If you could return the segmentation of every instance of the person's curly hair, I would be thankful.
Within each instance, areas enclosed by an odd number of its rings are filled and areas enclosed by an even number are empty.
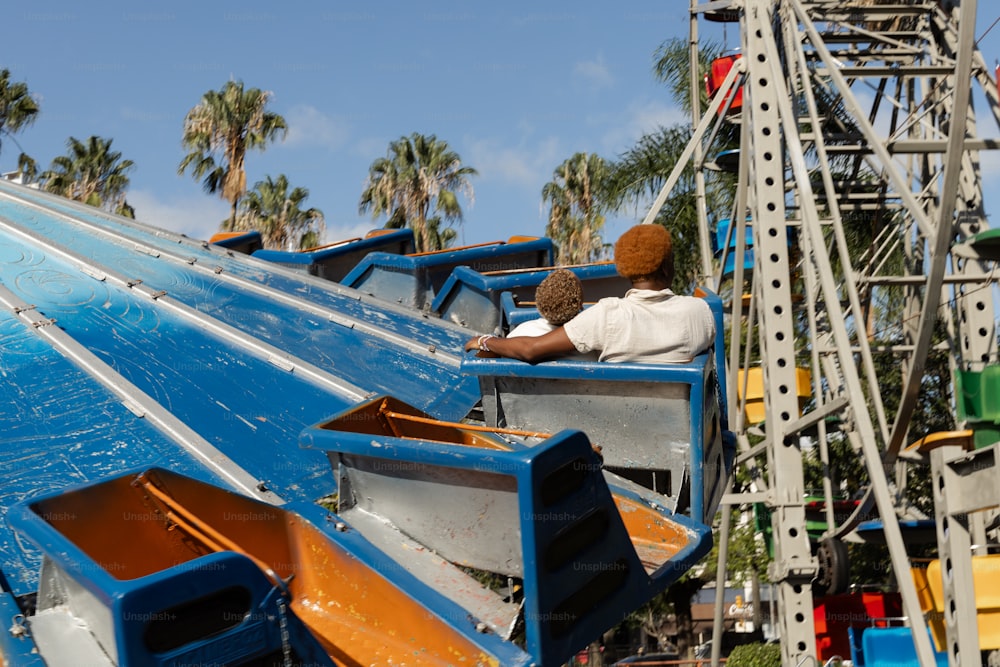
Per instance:
[[[582,283],[576,274],[566,269],[555,269],[537,286],[535,296],[536,306],[542,317],[554,326],[560,326],[577,315],[582,308],[583,298]]]
[[[624,277],[634,281],[652,276],[662,268],[666,271],[668,283],[673,280],[673,252],[671,235],[665,228],[657,224],[639,224],[624,232],[615,244],[614,257],[617,272]]]

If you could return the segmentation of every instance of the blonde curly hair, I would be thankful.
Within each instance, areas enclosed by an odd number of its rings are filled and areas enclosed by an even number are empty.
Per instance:
[[[542,317],[554,326],[560,326],[574,317],[581,311],[583,301],[582,284],[578,276],[574,273],[566,269],[555,269],[537,286],[535,296],[536,306]]]
[[[662,268],[666,275],[668,284],[673,281],[673,252],[671,234],[663,227],[656,224],[641,224],[632,227],[620,236],[614,247],[614,261],[619,274],[633,282],[652,277]]]

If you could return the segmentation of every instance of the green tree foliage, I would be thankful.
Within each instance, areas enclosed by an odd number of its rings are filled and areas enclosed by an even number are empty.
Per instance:
[[[254,187],[242,200],[235,221],[225,221],[221,227],[223,231],[260,231],[265,248],[287,250],[303,249],[318,245],[324,234],[325,226],[323,213],[320,209],[302,207],[309,194],[308,190],[300,187],[291,190],[286,176],[283,174],[274,179],[267,175],[266,180],[257,182]]]
[[[35,159],[21,151],[18,158],[18,172],[22,177],[24,183],[32,183],[38,175],[38,165]]]
[[[246,191],[245,155],[250,150],[265,150],[268,143],[284,137],[288,127],[283,117],[266,109],[271,94],[255,88],[245,89],[242,81],[228,81],[220,90],[206,92],[199,103],[186,114],[181,145],[189,152],[180,163],[177,173],[182,174],[190,168],[193,178],[200,179],[206,192],[219,195],[231,204],[230,224],[235,224],[239,202]]]
[[[552,239],[557,248],[556,263],[566,265],[591,262],[601,258],[606,252],[601,236],[607,208],[607,186],[610,169],[609,163],[596,154],[577,153],[560,165],[554,172],[552,181],[543,186],[542,193],[543,203],[549,204],[549,217],[545,234]]]
[[[727,667],[781,667],[781,650],[779,644],[747,644],[735,647],[730,654],[726,663]]]
[[[39,175],[44,190],[61,196],[128,217],[134,217],[134,211],[125,198],[130,182],[128,174],[134,167],[132,160],[123,160],[120,152],[110,150],[113,140],[91,136],[85,143],[71,136],[67,142],[68,153],[53,159],[50,169]]]
[[[910,427],[910,442],[930,433],[955,430],[956,426],[952,398],[951,370],[949,360],[950,351],[940,344],[946,340],[945,324],[939,320],[935,326],[934,342],[926,360],[917,406]],[[894,415],[902,395],[902,369],[890,347],[900,344],[903,338],[898,326],[875,331],[872,343],[878,349],[873,355],[880,390],[887,412]],[[896,590],[895,574],[886,566],[888,555],[886,547],[878,543],[848,543],[851,582],[856,585]],[[829,438],[832,482],[834,488],[848,498],[859,498],[869,484],[869,476],[862,459],[844,439],[834,435]],[[910,461],[898,468],[896,491],[900,497],[900,504],[907,506],[912,516],[934,516],[929,464]],[[805,470],[807,486],[821,488],[823,472],[822,464],[813,456],[808,459]],[[937,544],[932,542],[908,544],[908,555],[914,559],[935,557]],[[891,318],[889,314],[881,313],[878,319]]]
[[[5,136],[17,143],[13,135],[34,123],[40,111],[38,103],[31,95],[25,82],[11,82],[11,72],[6,68],[1,68],[0,73],[0,151],[2,151],[2,140]],[[27,155],[21,150],[18,162],[18,169],[24,176],[26,182],[30,182],[37,173],[37,166],[34,160]]]
[[[690,53],[688,40],[679,38],[673,38],[663,42],[655,51],[653,57],[654,62],[653,69],[655,78],[666,85],[673,101],[680,106],[690,115],[692,104],[690,93]],[[699,57],[699,78],[703,80],[706,75],[710,75],[712,62],[722,55],[723,49],[716,43],[707,41],[698,43]],[[723,129],[727,136],[726,143],[735,143],[739,136],[739,126],[732,126]],[[699,86],[699,107],[703,112],[710,102],[706,88]]]
[[[475,169],[462,165],[461,158],[445,141],[437,139],[435,135],[423,135],[415,133],[390,143],[386,155],[372,162],[359,203],[359,213],[371,213],[373,219],[386,215],[386,228],[411,228],[414,233],[416,249],[420,252],[439,250],[448,246],[457,235],[450,225],[454,222],[461,223],[463,214],[458,198],[459,193],[474,202],[474,193],[469,177],[477,174]]]
[[[615,164],[611,187],[614,194],[612,204],[622,208],[629,201],[637,203],[645,196],[655,197],[663,185],[690,139],[690,128],[682,125],[662,129],[642,137],[636,145],[624,153]],[[700,271],[698,202],[696,192],[693,167],[687,166],[670,196],[655,217],[655,221],[670,231],[674,247],[675,267],[674,289],[680,293],[688,292]],[[731,191],[726,191],[717,198],[729,197],[726,207],[731,203]]]
[[[705,171],[706,202],[698,202],[694,165],[689,163],[685,167],[665,204],[656,214],[655,222],[662,225],[671,232],[674,244],[676,268],[673,289],[680,292],[689,292],[701,272],[699,243],[700,227],[698,208],[703,205],[718,218],[729,217],[735,190],[735,174],[718,171]],[[615,162],[608,181],[608,206],[617,210],[652,199],[658,194],[691,140],[692,128],[687,124],[679,124],[669,127],[661,127],[641,137],[635,145],[623,153]],[[678,38],[663,42],[654,55],[654,75],[668,87],[674,102],[690,111],[691,107],[689,82],[690,56],[687,42]],[[711,149],[718,152],[738,147],[739,125],[724,124]],[[711,61],[721,53],[718,46],[707,44],[700,46],[698,68],[702,75],[710,71]],[[700,87],[701,109],[707,106],[707,93]]]

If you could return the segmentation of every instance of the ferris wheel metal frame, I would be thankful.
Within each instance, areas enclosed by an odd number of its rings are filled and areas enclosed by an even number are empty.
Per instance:
[[[770,510],[775,552],[769,579],[777,586],[783,664],[813,664],[816,660],[812,584],[818,568],[806,529],[802,434],[812,430],[822,459],[828,464],[827,440],[833,433],[846,440],[866,465],[869,485],[853,516],[837,525],[829,509],[829,537],[849,536],[864,515],[877,511],[920,664],[934,664],[934,650],[926,628],[898,519],[907,509],[892,473],[910,460],[930,463],[938,552],[943,568],[948,657],[952,666],[979,650],[971,559],[989,548],[984,514],[1000,506],[999,444],[970,448],[965,437],[952,432],[930,440],[910,431],[937,320],[944,320],[953,374],[998,365],[994,298],[998,250],[984,207],[980,151],[1000,148],[1000,138],[978,136],[973,100],[983,101],[1000,130],[997,87],[975,42],[976,0],[690,0],[692,139],[643,221],[652,222],[688,164],[693,164],[700,206],[702,280],[720,292],[724,278],[732,281],[728,386],[730,424],[740,444],[739,461],[753,471],[754,490],[726,495],[722,505],[718,590],[724,588],[730,513],[737,507],[762,501]],[[732,276],[723,276],[714,265],[704,179],[721,123],[739,122],[741,128],[736,191],[721,263],[731,252]],[[890,350],[898,361],[903,388],[892,414],[883,400],[863,303],[877,294],[891,294],[902,303],[901,341]],[[739,23],[742,49],[701,113],[698,26],[705,18]],[[859,210],[882,216],[869,253],[850,253],[844,218]],[[763,378],[764,422],[748,425],[740,369],[759,361]],[[812,381],[810,408],[800,413],[797,366],[808,358]],[[834,491],[829,475],[823,481],[828,508]],[[716,600],[716,628],[721,628],[722,604]],[[721,642],[715,637],[712,660],[717,664]],[[752,233],[743,233],[744,217]]]

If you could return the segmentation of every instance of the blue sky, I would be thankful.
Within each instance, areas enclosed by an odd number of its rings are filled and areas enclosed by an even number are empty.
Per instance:
[[[329,241],[351,237],[383,223],[359,214],[357,204],[371,162],[385,154],[389,142],[414,132],[437,135],[480,173],[472,179],[476,201],[461,200],[465,215],[459,241],[474,243],[545,231],[540,191],[558,165],[577,151],[588,151],[613,159],[630,148],[643,133],[687,120],[652,74],[653,53],[665,39],[688,36],[686,0],[630,0],[624,3],[512,2],[492,4],[459,2],[269,3],[249,2],[87,3],[56,1],[7,9],[0,65],[11,70],[13,80],[26,82],[42,106],[37,122],[14,138],[43,168],[64,151],[68,136],[113,138],[113,147],[135,163],[129,197],[140,220],[198,238],[208,238],[228,212],[227,203],[205,192],[189,174],[177,175],[183,117],[205,94],[232,79],[274,93],[269,108],[285,117],[290,127],[286,141],[247,156],[248,185],[284,172],[292,185],[309,189],[307,204],[325,212]],[[735,49],[740,44],[736,29],[701,22],[702,37]],[[645,214],[642,209],[609,221],[604,239],[610,241]],[[6,139],[0,153],[0,171],[15,169],[18,148]],[[1000,13],[1000,7],[980,0],[980,35]],[[998,28],[982,44],[988,63],[1000,55]]]

